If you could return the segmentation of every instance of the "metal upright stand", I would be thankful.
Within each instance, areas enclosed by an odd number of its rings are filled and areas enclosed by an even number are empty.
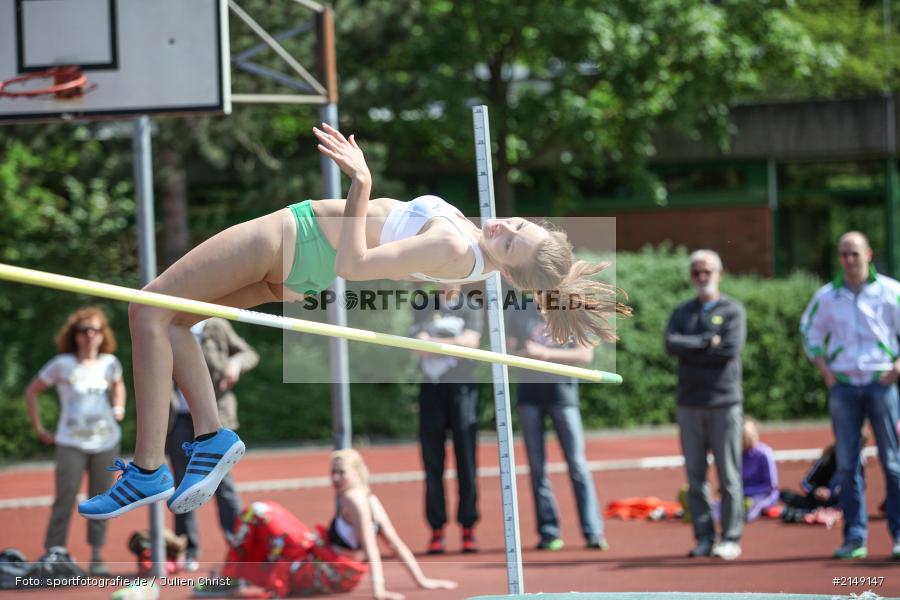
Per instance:
[[[494,363],[492,369],[496,425],[497,430],[503,516],[508,579],[508,594],[524,594],[520,535],[515,474],[515,465],[510,408],[508,366]],[[495,212],[488,112],[487,106],[474,106],[473,111],[473,123],[475,142],[480,214],[482,220],[495,217]],[[486,288],[491,350],[506,354],[506,342],[502,306],[500,300],[501,284],[500,275],[496,273],[486,281]]]
[[[346,339],[330,338],[329,343],[331,386],[333,442],[336,449],[350,448],[352,441],[352,435],[349,376],[349,363],[348,344]],[[324,90],[328,101],[319,108],[320,120],[338,129],[338,91],[333,10],[327,5],[317,18],[318,60],[320,73],[324,81]],[[342,198],[340,171],[336,162],[322,155],[321,162],[325,198]],[[346,283],[342,278],[336,278],[331,287],[337,301],[327,305],[327,315],[330,323],[342,326],[347,326],[346,309],[342,301],[345,297]]]
[[[331,378],[332,420],[333,443],[336,449],[350,448],[352,441],[351,409],[350,402],[348,343],[346,339],[333,337],[329,339],[329,359]],[[347,316],[345,306],[341,301],[345,296],[346,282],[338,276],[330,287],[337,301],[329,304],[327,308],[328,321],[333,325],[347,326]],[[325,198],[342,198],[340,170],[333,160],[323,155],[321,160]],[[320,108],[320,120],[336,128],[338,124],[336,103],[330,103]]]
[[[134,184],[136,196],[136,217],[138,232],[138,250],[140,281],[142,286],[148,284],[157,274],[156,256],[151,132],[151,121],[147,115],[142,115],[134,119],[133,136],[133,145]],[[152,575],[159,577],[165,576],[164,527],[164,515],[161,501],[149,506],[150,519],[149,528],[151,537]]]

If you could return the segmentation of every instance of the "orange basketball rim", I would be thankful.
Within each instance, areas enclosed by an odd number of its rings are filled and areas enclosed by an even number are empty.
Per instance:
[[[0,81],[0,97],[19,98],[31,98],[49,95],[54,95],[58,98],[72,98],[80,96],[88,89],[88,81],[86,76],[78,66],[56,66],[45,70],[37,71],[18,76],[4,81]],[[51,78],[53,83],[44,87],[23,89],[8,89],[12,86],[21,86],[31,81]]]

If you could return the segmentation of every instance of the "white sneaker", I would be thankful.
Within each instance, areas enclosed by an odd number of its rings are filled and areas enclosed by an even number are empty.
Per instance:
[[[724,560],[735,560],[741,555],[742,551],[740,546],[737,542],[724,541],[715,545],[712,551],[712,555],[720,558]]]

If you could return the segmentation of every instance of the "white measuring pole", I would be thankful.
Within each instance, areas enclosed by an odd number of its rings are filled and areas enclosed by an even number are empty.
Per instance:
[[[510,405],[508,365],[493,363],[492,369],[496,427],[497,427],[500,476],[509,594],[524,594],[515,470],[515,466]],[[489,126],[487,105],[473,106],[473,122],[475,143],[480,213],[481,221],[496,217],[493,182]],[[486,291],[491,351],[506,354],[506,343],[501,296],[501,280],[498,272],[486,280]]]

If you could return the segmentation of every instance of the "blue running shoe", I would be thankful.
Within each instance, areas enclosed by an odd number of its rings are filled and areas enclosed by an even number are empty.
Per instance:
[[[106,492],[79,503],[78,512],[83,516],[92,520],[107,520],[143,506],[167,499],[174,493],[174,480],[166,464],[162,464],[160,468],[151,474],[142,474],[132,462],[127,464],[121,459],[116,459],[114,465],[106,468],[110,471],[120,471],[121,475],[112,487]]]
[[[215,493],[221,481],[244,454],[245,446],[236,433],[226,428],[221,428],[213,437],[204,441],[186,442],[182,446],[189,460],[184,477],[167,503],[171,511],[178,514],[186,513],[197,509],[210,499]]]

